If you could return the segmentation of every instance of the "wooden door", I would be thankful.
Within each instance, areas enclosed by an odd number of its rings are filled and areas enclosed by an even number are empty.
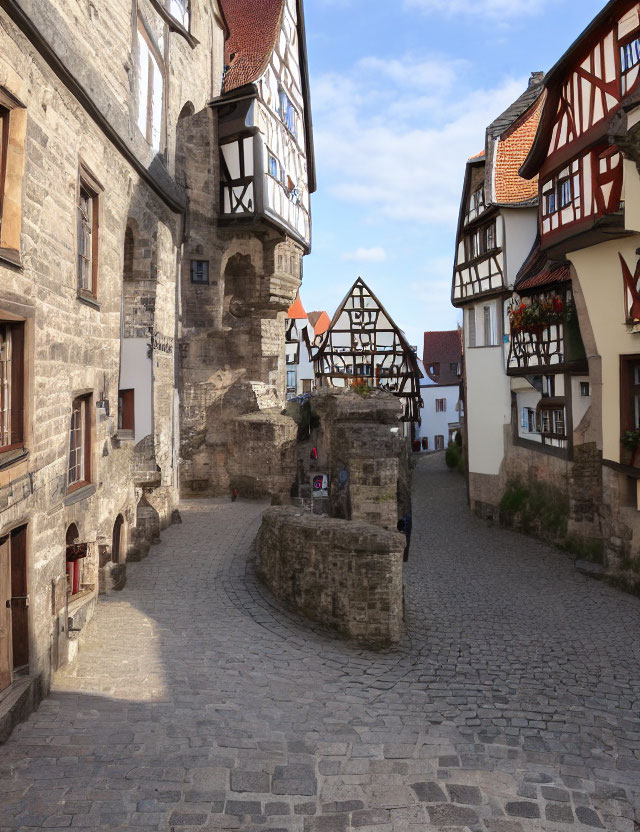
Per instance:
[[[12,681],[12,671],[13,667],[12,648],[11,601],[11,569],[10,536],[0,539],[0,691],[8,687]]]
[[[23,526],[11,532],[11,595],[13,664],[14,669],[29,664],[29,629],[28,625],[29,607],[27,572],[27,526]]]

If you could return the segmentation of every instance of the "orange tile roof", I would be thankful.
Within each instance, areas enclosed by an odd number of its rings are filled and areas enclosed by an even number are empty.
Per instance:
[[[287,317],[291,319],[307,319],[307,314],[302,304],[299,294],[298,294],[295,301],[289,308],[287,312]]]
[[[531,201],[537,198],[538,190],[538,177],[527,181],[519,176],[518,172],[528,155],[534,140],[540,119],[543,103],[542,96],[533,107],[507,131],[499,139],[497,149],[494,174],[495,178],[495,199],[498,204],[520,204]]]
[[[472,156],[468,159],[469,162],[481,159],[485,155],[485,151],[483,148],[483,150],[476,154]]]
[[[308,316],[309,321],[314,328],[314,332],[316,336],[324,334],[328,329],[330,327],[331,321],[326,311],[315,311],[309,313]]]
[[[229,34],[225,47],[225,59],[224,92],[228,92],[244,85],[258,80],[265,71],[278,39],[285,0],[220,0],[220,5],[229,29]]]

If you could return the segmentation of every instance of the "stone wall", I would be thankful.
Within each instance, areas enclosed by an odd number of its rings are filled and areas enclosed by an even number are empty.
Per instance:
[[[365,397],[352,391],[321,388],[310,394],[311,409],[319,417],[319,427],[312,432],[310,441],[300,446],[298,457],[298,473],[294,496],[309,496],[310,483],[315,473],[326,473],[329,477],[329,498],[328,511],[332,516],[396,530],[398,518],[411,513],[411,490],[408,442],[404,436],[402,423],[398,421],[403,410],[399,400],[391,394],[375,390]],[[315,448],[317,460],[311,452]]]
[[[29,672],[47,689],[51,673],[69,657],[65,563],[66,532],[72,522],[77,526],[79,540],[89,546],[82,566],[85,595],[71,599],[74,623],[88,619],[99,592],[122,582],[128,549],[144,553],[173,516],[178,496],[178,452],[179,432],[176,375],[179,304],[178,277],[182,254],[185,194],[172,177],[180,167],[178,119],[183,112],[208,111],[207,103],[219,92],[223,63],[224,25],[207,4],[195,4],[191,30],[199,42],[195,49],[180,35],[169,32],[149,0],[139,0],[137,7],[154,33],[162,35],[165,69],[165,111],[159,152],[153,149],[138,127],[138,45],[136,5],[127,0],[115,0],[107,6],[70,0],[16,0],[0,8],[0,89],[18,101],[26,125],[20,211],[21,237],[15,252],[0,252],[0,308],[6,318],[25,320],[25,403],[27,427],[23,454],[8,461],[0,455],[0,537],[25,524],[28,528],[27,575],[28,586]],[[126,336],[148,344],[152,392],[145,403],[151,429],[141,443],[118,431],[118,393],[120,386],[122,338]],[[79,164],[87,166],[101,186],[98,213],[98,277],[95,301],[87,303],[77,295],[77,199]],[[74,492],[68,489],[69,427],[73,397],[91,393],[91,484]],[[124,520],[120,564],[112,563],[112,535],[118,516]],[[13,10],[24,12],[20,29],[13,20]],[[60,62],[54,68],[48,63],[49,47]]]
[[[405,539],[401,534],[359,523],[316,516],[293,508],[271,508],[265,514],[258,538],[258,567],[262,578],[275,595],[318,622],[333,627],[346,636],[368,644],[385,646],[397,643],[402,636],[402,559]]]

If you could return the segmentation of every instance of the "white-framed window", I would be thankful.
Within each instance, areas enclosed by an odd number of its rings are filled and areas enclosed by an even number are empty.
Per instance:
[[[296,389],[296,370],[287,370],[286,383],[288,389]]]
[[[290,133],[295,137],[297,134],[297,120],[298,116],[297,111],[293,104],[284,90],[281,88],[279,98],[280,112],[280,116]]]
[[[440,399],[436,399],[435,402],[435,411],[438,412],[446,412],[446,398],[442,398]]]
[[[156,152],[160,152],[162,141],[164,102],[164,62],[156,44],[154,44],[141,19],[138,18],[139,76],[138,103],[138,126],[148,142]]]
[[[538,432],[538,427],[535,409],[528,407],[523,407],[522,412],[521,427],[526,431],[530,433],[534,433]]]

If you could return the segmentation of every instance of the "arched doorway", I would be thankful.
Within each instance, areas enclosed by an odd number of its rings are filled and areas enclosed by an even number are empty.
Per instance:
[[[119,513],[114,524],[112,538],[112,563],[116,564],[120,564],[125,547],[124,532],[124,518]]]

